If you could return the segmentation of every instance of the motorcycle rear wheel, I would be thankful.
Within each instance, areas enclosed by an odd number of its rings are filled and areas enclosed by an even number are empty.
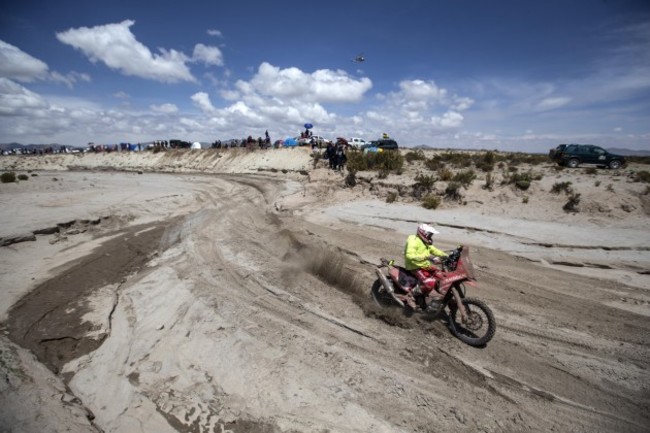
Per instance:
[[[449,328],[453,335],[470,346],[479,347],[486,345],[493,337],[496,331],[496,322],[493,314],[489,307],[481,300],[474,298],[464,298],[462,302],[468,314],[468,319],[466,323],[460,322],[460,314],[457,307],[451,307],[449,317]]]
[[[386,308],[399,306],[388,292],[387,292],[382,283],[378,278],[373,284],[371,291],[371,296],[375,302],[379,307]]]

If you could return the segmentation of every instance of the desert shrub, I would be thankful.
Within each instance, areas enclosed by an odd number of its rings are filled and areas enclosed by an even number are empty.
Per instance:
[[[439,156],[435,156],[426,160],[425,159],[424,164],[429,170],[433,171],[437,171],[443,168],[444,168],[445,164],[444,163]]]
[[[644,195],[649,195],[650,193],[650,186],[646,186],[646,187],[645,191],[640,194]]]
[[[427,209],[436,209],[440,204],[440,199],[438,196],[432,195],[427,195],[422,201],[422,206]]]
[[[388,177],[389,173],[389,171],[384,169],[380,169],[378,173],[378,178],[381,179],[385,179]]]
[[[568,181],[564,181],[566,182],[557,182],[553,185],[551,189],[551,193],[559,194],[560,192],[564,192],[568,194],[572,192],[572,187],[571,189],[572,182]]]
[[[30,177],[26,174],[21,174],[17,176],[17,179],[20,180],[28,180],[29,178]]]
[[[576,213],[579,211],[578,206],[580,202],[580,198],[581,194],[577,193],[570,193],[569,196],[568,200],[563,207],[564,212],[572,212]]]
[[[380,170],[394,171],[401,170],[404,164],[404,158],[399,152],[395,151],[383,151],[385,152],[370,153],[366,154],[369,159],[369,168],[372,168]]]
[[[462,195],[460,192],[461,185],[459,183],[455,182],[450,182],[446,188],[445,191],[445,195],[448,199],[452,200],[461,201],[462,199]]]
[[[597,168],[595,167],[589,167],[585,169],[585,173],[590,175],[594,175],[597,174]]]
[[[490,172],[494,170],[494,167],[496,160],[495,152],[489,151],[482,155],[482,156],[479,160],[475,162],[476,167],[481,170],[485,172]]]
[[[356,175],[357,171],[348,167],[348,173],[345,178],[345,185],[349,187],[353,187],[357,185]]]
[[[595,181],[594,185],[595,187],[599,187],[601,185],[601,181],[600,180],[596,180],[598,181]]]
[[[485,183],[483,187],[483,188],[491,191],[493,189],[494,183],[494,176],[491,174],[493,173],[487,173],[486,176]]]
[[[467,189],[471,185],[473,181],[476,177],[474,170],[468,170],[466,171],[462,171],[456,174],[451,180],[460,184],[463,188]]]
[[[426,158],[423,151],[421,150],[417,150],[415,151],[411,151],[407,152],[404,156],[404,158],[408,163],[412,163],[413,161],[422,160],[426,160]]]
[[[32,178],[33,177],[37,177],[38,175],[38,173],[31,173]]]
[[[396,200],[398,195],[397,192],[393,191],[389,192],[386,198],[386,202],[388,203],[392,203]]]
[[[0,181],[3,183],[11,183],[16,181],[16,173],[14,172],[4,172],[0,177]]]
[[[500,169],[504,169],[506,165],[505,162],[501,161],[497,164],[497,167]]]
[[[413,185],[413,197],[418,198],[418,199],[431,192],[437,179],[433,176],[419,173],[415,177],[415,182]]]
[[[634,175],[634,181],[637,182],[650,183],[650,172],[645,170],[637,172]]]
[[[366,153],[356,152],[350,152],[348,155],[347,165],[348,169],[359,171],[374,170],[397,171],[401,172],[404,162],[404,157],[398,152],[386,151],[384,152],[370,152]]]
[[[368,165],[367,160],[364,156],[364,154],[360,152],[349,152],[347,156],[346,166],[348,170],[355,171],[355,173],[358,171],[364,171],[368,169]]]
[[[614,192],[613,184],[608,184],[606,188],[607,191],[610,192]]]
[[[415,176],[414,180],[417,181],[415,182],[430,191],[433,187],[435,185],[436,179],[434,176],[430,175],[426,175],[419,173]]]
[[[524,196],[522,199],[522,203],[527,204],[529,202],[529,198],[528,196]]]
[[[507,183],[512,184],[517,188],[524,191],[529,189],[529,188],[533,179],[532,173],[528,172],[522,173],[514,173],[508,178]]]
[[[629,162],[634,162],[640,164],[650,164],[650,156],[630,156],[626,158],[628,158]]]
[[[471,166],[473,162],[471,154],[463,152],[446,152],[440,155],[440,160],[445,162],[455,167],[460,168],[466,168]]]
[[[537,165],[548,162],[548,155],[544,154],[532,154],[516,152],[508,154],[507,159],[511,165],[518,165],[522,164]]]
[[[441,181],[449,181],[452,179],[453,175],[452,171],[443,166],[442,168],[438,170],[438,175]]]

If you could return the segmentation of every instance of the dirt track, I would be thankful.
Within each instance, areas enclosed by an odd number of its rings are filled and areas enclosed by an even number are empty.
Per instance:
[[[83,287],[78,296],[54,297],[45,312],[36,291],[13,308],[5,325],[11,340],[32,350],[54,370],[60,370],[71,391],[94,416],[94,428],[110,431],[354,432],[520,431],[645,432],[650,424],[649,365],[650,322],[647,316],[624,310],[627,303],[647,303],[647,290],[559,271],[508,254],[477,246],[472,249],[481,289],[474,292],[494,309],[498,325],[496,338],[484,349],[470,348],[451,336],[444,323],[378,310],[366,296],[373,281],[372,265],[382,256],[400,257],[405,234],[380,227],[333,220],[328,224],[313,224],[307,216],[318,208],[301,203],[301,184],[268,177],[223,175],[195,182],[195,200],[183,217],[145,227],[106,230],[113,238],[82,259],[61,267],[55,281],[45,281],[39,290],[56,286]],[[130,275],[80,272],[95,260],[112,263],[119,254],[120,236],[127,247],[149,237],[139,255],[152,259],[139,272]],[[83,350],[98,347],[75,360]]]

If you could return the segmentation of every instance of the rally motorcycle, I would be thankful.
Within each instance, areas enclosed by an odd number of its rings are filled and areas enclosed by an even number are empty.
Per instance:
[[[467,247],[459,246],[442,259],[440,264],[441,272],[437,273],[438,283],[436,288],[428,292],[421,286],[422,296],[413,297],[412,290],[419,282],[416,277],[404,268],[395,265],[393,260],[381,259],[381,265],[376,268],[377,278],[372,287],[371,294],[377,304],[382,307],[399,306],[410,312],[426,313],[436,318],[446,313],[451,333],[466,344],[477,347],[484,346],[493,338],[496,330],[495,318],[489,307],[479,299],[466,297],[466,286],[477,286],[474,271]]]

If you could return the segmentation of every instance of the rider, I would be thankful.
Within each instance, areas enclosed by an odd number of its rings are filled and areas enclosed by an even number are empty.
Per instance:
[[[405,258],[405,269],[409,271],[418,279],[419,283],[413,288],[411,292],[416,298],[423,294],[427,294],[436,288],[437,281],[436,277],[439,269],[432,265],[440,262],[440,257],[446,257],[447,254],[433,245],[432,237],[440,232],[428,224],[419,224],[416,234],[410,235],[407,239],[404,252]]]

